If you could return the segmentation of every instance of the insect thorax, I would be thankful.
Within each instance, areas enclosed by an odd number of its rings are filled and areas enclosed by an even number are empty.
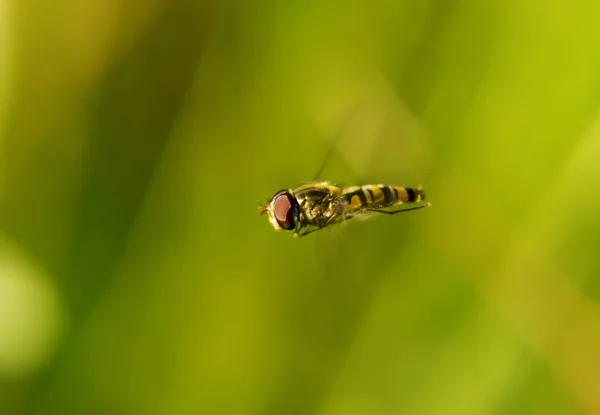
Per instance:
[[[340,213],[339,199],[342,193],[342,188],[326,183],[316,183],[318,184],[306,185],[295,190],[294,193],[300,209],[299,215],[299,219],[301,227],[314,226],[321,228],[326,226],[332,222]]]

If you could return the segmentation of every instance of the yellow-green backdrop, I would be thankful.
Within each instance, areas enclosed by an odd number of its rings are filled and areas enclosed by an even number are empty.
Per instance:
[[[600,4],[591,0],[482,2],[477,0],[275,2],[156,0],[146,1],[0,0],[0,414],[267,414],[370,415],[384,414],[600,414]],[[351,184],[372,183],[423,186],[433,204],[428,210],[347,223],[300,239],[275,231],[256,209],[278,190],[311,181],[330,148],[335,149],[321,178]]]

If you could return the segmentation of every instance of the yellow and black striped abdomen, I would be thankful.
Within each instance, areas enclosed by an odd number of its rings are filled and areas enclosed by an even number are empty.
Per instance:
[[[405,203],[416,203],[425,199],[425,195],[422,190],[409,187],[405,187],[381,185],[364,185],[364,186],[345,189],[343,196],[347,204],[347,208],[349,212],[357,212],[367,210],[371,210],[382,209]]]

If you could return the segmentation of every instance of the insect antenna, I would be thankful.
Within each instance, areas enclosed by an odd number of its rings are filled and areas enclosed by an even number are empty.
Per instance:
[[[258,210],[261,216],[263,216],[268,211],[268,207],[263,205],[259,202],[258,203]]]

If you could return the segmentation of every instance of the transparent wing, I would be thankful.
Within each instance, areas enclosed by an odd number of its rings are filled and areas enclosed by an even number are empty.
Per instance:
[[[352,184],[375,183],[385,183],[401,185],[417,185],[423,180],[422,173],[430,155],[423,128],[417,118],[408,108],[395,92],[390,84],[379,77],[374,76],[366,81],[360,93],[337,104],[338,108],[329,112],[328,116],[321,114],[320,121],[324,133],[323,154],[323,161],[318,168],[315,179],[327,179]]]

